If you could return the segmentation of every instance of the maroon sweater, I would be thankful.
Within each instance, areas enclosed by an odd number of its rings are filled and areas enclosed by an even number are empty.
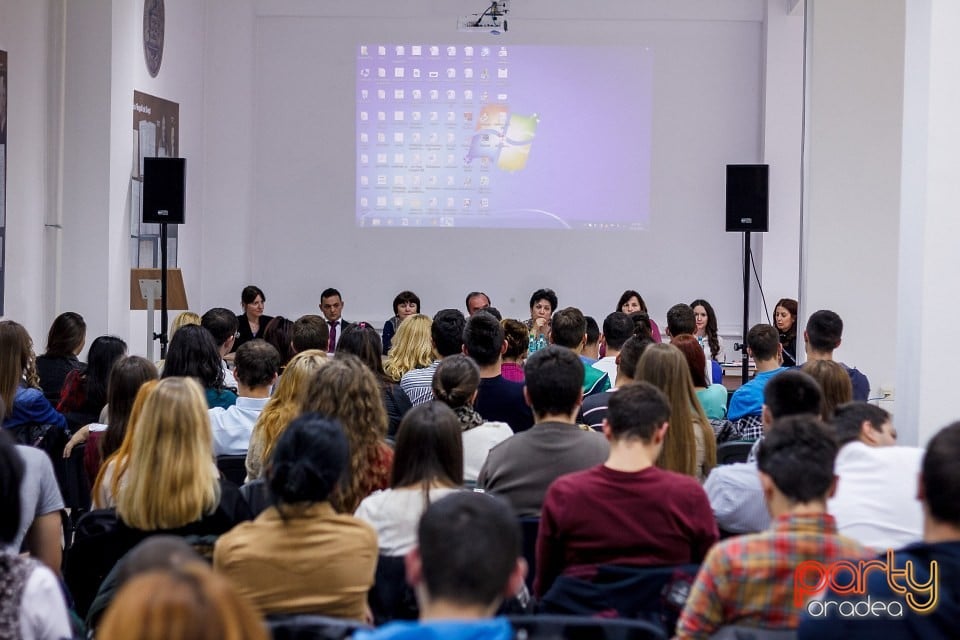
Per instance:
[[[600,465],[586,470],[562,476],[550,485],[543,507],[536,548],[536,579],[533,591],[541,598],[560,574],[587,579],[594,577],[598,565],[657,566],[699,563],[718,538],[718,530],[708,498],[699,483],[691,477],[653,467],[637,472],[622,472]]]

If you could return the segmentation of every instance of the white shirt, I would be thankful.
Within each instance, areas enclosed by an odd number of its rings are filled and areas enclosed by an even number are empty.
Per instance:
[[[475,482],[491,448],[513,435],[513,431],[507,423],[501,422],[487,422],[478,426],[462,432],[464,467],[464,482]]]
[[[896,549],[921,540],[923,531],[923,514],[921,504],[916,498],[918,477],[921,467],[924,451],[918,448],[897,446],[873,447],[859,441],[853,441],[840,448],[835,464],[835,473],[839,478],[835,495],[828,503],[828,510],[835,518],[840,533],[880,552],[889,549]]]
[[[736,534],[760,532],[768,528],[770,524],[770,516],[766,506],[756,462],[748,462],[716,466],[705,480],[704,486],[719,527],[723,531]]]
[[[391,489],[375,492],[363,500],[354,515],[370,524],[377,532],[380,554],[390,556],[404,556],[417,545],[417,529],[420,518],[427,504],[423,491],[418,488]],[[433,502],[451,493],[462,490],[458,488],[437,488],[429,490],[429,501]]]
[[[58,640],[72,637],[72,631],[63,595],[58,580],[48,568],[38,564],[32,571],[27,579],[21,599],[20,610],[20,633],[23,640]]]
[[[253,398],[240,396],[236,399],[236,404],[228,408],[215,407],[208,410],[213,434],[215,455],[241,455],[247,452],[254,425],[269,398]]]
[[[591,365],[594,368],[607,373],[612,388],[616,387],[616,381],[618,373],[616,362],[616,356],[605,356]]]

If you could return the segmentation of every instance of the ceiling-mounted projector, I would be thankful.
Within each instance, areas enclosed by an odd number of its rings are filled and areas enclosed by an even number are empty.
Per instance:
[[[508,26],[506,16],[509,11],[508,4],[510,0],[494,0],[484,12],[458,18],[458,32],[481,32],[499,35],[508,30]]]

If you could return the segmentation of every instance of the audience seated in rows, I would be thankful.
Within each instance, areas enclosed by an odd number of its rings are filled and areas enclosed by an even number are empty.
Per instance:
[[[588,428],[580,428],[575,421],[583,395],[584,366],[578,355],[568,348],[551,345],[532,354],[525,365],[526,379],[524,394],[537,420],[532,428],[509,438],[492,448],[479,474],[478,485],[485,490],[503,496],[519,516],[539,516],[547,488],[557,477],[602,463],[609,455],[609,446],[602,435]]]
[[[443,309],[434,315],[430,328],[430,333],[434,360],[427,366],[410,370],[404,373],[400,379],[400,385],[411,401],[414,406],[433,400],[432,385],[433,375],[441,359],[447,356],[461,353],[465,320],[463,314],[455,309]]]
[[[502,355],[507,347],[503,328],[498,320],[485,310],[481,310],[471,316],[464,327],[462,351],[480,367],[480,380],[474,407],[485,421],[507,423],[514,432],[525,431],[531,427],[534,421],[532,413],[524,398],[522,384],[507,380],[501,376]]]
[[[833,360],[833,353],[842,343],[843,321],[838,314],[829,310],[820,310],[815,312],[809,317],[803,335],[805,348],[808,361],[821,360]],[[869,397],[870,386],[867,377],[861,372],[844,364],[840,363],[850,376],[853,390],[853,400],[866,402]]]
[[[549,338],[551,344],[569,349],[577,354],[584,366],[583,391],[585,397],[608,390],[611,385],[609,377],[605,372],[591,366],[595,360],[583,356],[583,350],[587,340],[585,317],[579,309],[569,307],[556,312],[552,319]]]
[[[541,598],[560,574],[591,580],[598,565],[609,564],[639,567],[699,563],[719,536],[707,497],[699,483],[687,476],[658,468],[656,464],[671,424],[671,407],[665,395],[650,383],[638,382],[621,387],[610,399],[602,430],[610,445],[610,455],[603,464],[558,478],[549,486],[543,506],[537,541],[535,594]]]
[[[259,337],[245,342],[235,351],[234,372],[238,387],[238,394],[235,404],[227,408],[215,407],[209,409],[209,414],[213,436],[214,455],[245,455],[249,448],[252,431],[263,409],[270,399],[270,391],[277,378],[281,363],[280,355],[274,346]]]
[[[598,431],[602,431],[602,424],[607,412],[608,404],[612,394],[621,386],[625,386],[633,382],[637,365],[645,349],[654,343],[650,340],[630,337],[618,348],[615,360],[617,369],[616,378],[618,385],[601,394],[597,394],[584,398],[577,421]]]
[[[481,380],[481,371],[475,361],[465,355],[458,354],[444,358],[437,369],[433,381],[434,396],[437,400],[449,406],[457,416],[462,436],[463,460],[463,478],[465,482],[476,483],[481,468],[491,448],[514,434],[507,422],[487,422],[473,407]]]

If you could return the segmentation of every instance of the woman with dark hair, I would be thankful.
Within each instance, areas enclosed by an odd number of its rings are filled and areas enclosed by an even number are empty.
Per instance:
[[[717,383],[711,384],[707,381],[705,372],[706,358],[702,347],[694,336],[686,334],[672,338],[671,344],[680,349],[687,361],[695,391],[700,404],[709,420],[722,420],[726,414],[728,398],[728,391],[724,385]]]
[[[631,315],[637,312],[642,312],[647,315],[650,332],[650,339],[657,343],[661,343],[661,334],[659,328],[654,320],[649,317],[649,312],[646,304],[641,295],[636,290],[626,290],[620,297],[615,310]],[[637,334],[640,338],[644,337]]]
[[[47,400],[53,404],[59,402],[66,377],[70,372],[84,367],[77,357],[85,346],[86,324],[81,315],[74,312],[65,312],[57,316],[51,325],[48,334],[46,351],[35,359],[40,386]]]
[[[533,353],[547,346],[552,316],[558,305],[558,299],[556,293],[551,289],[539,289],[530,296],[530,308],[531,318],[525,322],[529,333],[529,353]]]
[[[797,344],[797,329],[798,301],[788,298],[782,298],[776,304],[774,312],[774,322],[779,334],[779,341],[782,346],[783,367],[796,366]]]
[[[242,313],[237,315],[238,323],[238,336],[235,341],[231,352],[235,352],[238,347],[244,343],[255,338],[264,338],[265,329],[273,317],[263,314],[266,296],[261,289],[254,285],[248,285],[241,292]]]
[[[276,316],[268,322],[263,332],[263,339],[276,348],[280,356],[280,363],[280,374],[295,354],[292,344],[294,322],[282,316]]]
[[[347,326],[337,344],[336,353],[349,353],[359,358],[374,374],[381,388],[384,405],[388,419],[388,437],[393,438],[404,416],[412,407],[412,403],[399,384],[386,374],[383,366],[381,342],[376,330],[367,322],[360,322]]]
[[[124,340],[114,336],[100,336],[94,340],[89,350],[87,367],[84,371],[74,370],[67,375],[57,410],[65,416],[72,432],[87,424],[100,422],[101,413],[107,401],[107,390],[109,375],[114,363],[126,354],[127,345]]]
[[[432,386],[435,398],[450,407],[455,413],[459,421],[462,433],[464,468],[463,473],[465,482],[475,482],[491,448],[514,434],[511,428],[506,422],[486,422],[473,407],[477,396],[480,379],[480,371],[478,365],[470,358],[462,354],[456,354],[443,359],[435,372]]]
[[[3,419],[3,428],[17,430],[17,437],[24,441],[33,440],[32,434],[19,433],[24,429],[40,425],[53,425],[67,431],[67,422],[63,415],[56,411],[40,390],[32,339],[24,327],[12,320],[0,321],[0,352],[3,356],[0,360],[0,398],[4,404]]]
[[[416,294],[410,291],[402,291],[394,298],[393,303],[394,316],[385,322],[382,333],[382,353],[385,357],[388,353],[392,344],[392,340],[399,326],[406,318],[420,313],[420,299]]]
[[[502,357],[501,374],[504,379],[516,382],[524,382],[523,364],[529,351],[529,335],[526,327],[522,322],[512,319],[505,319],[500,322],[504,332],[504,338],[507,344],[507,348]]]
[[[306,613],[359,620],[364,620],[368,592],[373,583],[378,554],[376,534],[367,524],[349,514],[337,513],[330,499],[339,486],[350,460],[350,447],[339,422],[315,413],[306,413],[292,421],[278,440],[266,469],[267,483],[275,503],[251,522],[242,524],[220,537],[215,546],[213,560],[215,570],[226,577],[265,615]]]
[[[407,415],[399,428],[390,490],[376,492],[363,500],[356,511],[355,516],[368,522],[377,532],[380,554],[390,556],[403,556],[415,546],[417,541],[417,527],[420,517],[430,503],[460,489],[463,482],[463,453],[460,424],[455,413],[441,402],[432,402],[415,407]]]
[[[218,347],[211,333],[200,325],[186,325],[176,332],[169,345],[161,376],[163,378],[178,376],[192,377],[198,381],[203,388],[209,408],[218,407],[228,408],[236,403],[237,394],[224,387],[224,372]]]
[[[706,300],[697,299],[689,304],[694,312],[696,327],[695,336],[703,349],[706,357],[711,360],[718,362],[723,361],[723,339],[718,334],[717,318],[714,309]]]

